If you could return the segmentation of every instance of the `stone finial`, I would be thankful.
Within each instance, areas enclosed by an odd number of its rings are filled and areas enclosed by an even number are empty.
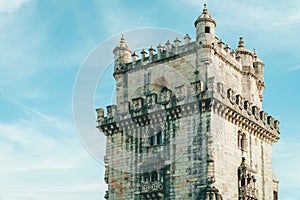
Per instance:
[[[228,44],[226,44],[226,47],[225,45],[224,50],[228,53],[230,53],[230,48]]]
[[[231,56],[235,58],[236,56],[236,51],[234,50],[233,49],[230,53]]]
[[[243,48],[244,46],[244,42],[243,37],[240,37],[239,39],[239,43],[238,48]]]
[[[123,36],[121,36],[119,44],[116,46],[116,50],[118,48],[128,48],[128,45],[126,43],[124,34],[121,35]]]
[[[159,53],[162,52],[163,52],[164,48],[160,42],[159,45],[158,44],[157,49]]]
[[[121,36],[121,42],[120,40],[121,43],[125,43],[125,37],[123,33]]]
[[[156,51],[153,47],[154,46],[151,46],[148,51],[149,51],[151,57],[152,56],[154,55]]]
[[[204,4],[203,13],[206,14],[208,13],[207,4]]]
[[[176,39],[175,38],[174,42],[177,49],[180,45],[181,43],[181,41],[177,36]]]
[[[171,50],[173,46],[171,42],[168,40],[166,44],[165,44],[167,48],[167,50]]]
[[[132,57],[133,61],[136,61],[138,58],[138,54],[135,53],[137,52],[133,52]]]
[[[257,58],[257,54],[256,49],[255,47],[253,52],[254,58]]]
[[[220,48],[223,48],[224,44],[225,44],[222,40],[221,38],[218,42],[218,44]]]
[[[141,51],[142,59],[145,59],[147,54],[148,54],[144,49]]]
[[[185,44],[189,44],[191,40],[191,38],[187,33],[184,38],[185,42]]]

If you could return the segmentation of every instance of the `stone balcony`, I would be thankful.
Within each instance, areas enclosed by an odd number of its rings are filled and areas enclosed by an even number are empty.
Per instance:
[[[162,197],[164,196],[163,187],[163,183],[159,181],[154,181],[156,182],[146,182],[142,183],[141,190],[141,194],[147,198],[155,198]]]

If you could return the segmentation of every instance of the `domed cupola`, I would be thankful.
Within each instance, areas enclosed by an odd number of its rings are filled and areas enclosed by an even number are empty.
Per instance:
[[[237,52],[235,53],[242,54],[248,54],[252,56],[253,56],[253,53],[249,50],[245,48],[245,44],[243,43],[245,43],[243,37],[240,37],[239,40],[238,47],[235,51]]]
[[[218,192],[220,191],[213,186],[208,186],[205,188],[203,188],[198,197],[199,200],[223,200],[223,199],[220,193]]]
[[[215,35],[216,22],[213,17],[209,14],[206,4],[204,4],[204,8],[202,13],[197,19],[194,24],[196,28],[196,34],[197,40],[198,42],[206,40],[206,41],[211,40],[208,42],[213,42],[215,38],[216,34]]]
[[[239,40],[238,47],[235,51],[237,55],[241,57],[241,61],[243,66],[251,66],[254,55],[253,54],[251,51],[245,48],[245,44],[243,43],[245,43],[243,37],[240,37]]]
[[[113,50],[114,57],[115,61],[115,71],[119,69],[121,66],[122,65],[131,62],[131,58],[132,52],[130,48],[128,46],[125,41],[125,40],[123,33],[120,41]]]

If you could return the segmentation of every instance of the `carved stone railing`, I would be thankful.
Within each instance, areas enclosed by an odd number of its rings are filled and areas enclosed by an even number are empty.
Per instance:
[[[142,193],[149,193],[163,191],[163,184],[161,182],[157,181],[153,182],[148,182],[142,183],[141,192]]]
[[[239,188],[240,192],[239,190],[240,195],[239,199],[241,200],[248,199],[254,200],[258,200],[258,189],[257,189],[254,187],[250,185],[248,185],[246,186],[245,186]]]

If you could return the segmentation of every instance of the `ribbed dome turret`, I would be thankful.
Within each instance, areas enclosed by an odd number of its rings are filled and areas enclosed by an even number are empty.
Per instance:
[[[119,44],[117,44],[113,51],[113,53],[114,53],[119,50],[126,50],[131,52],[131,50],[128,46],[125,41],[125,40],[123,33],[120,41]]]
[[[254,63],[258,63],[264,65],[263,61],[258,57],[255,47],[254,49],[254,53],[253,51],[254,59]]]
[[[121,66],[127,63],[131,62],[131,58],[132,52],[130,48],[128,46],[125,41],[124,35],[122,34],[120,41],[113,50],[114,57],[115,61],[115,70],[122,68]]]
[[[212,22],[215,26],[216,28],[216,22],[213,17],[209,14],[206,4],[204,4],[204,8],[202,13],[197,19],[194,24],[196,28],[198,26],[196,25],[200,22]]]
[[[202,190],[199,195],[199,200],[223,200],[222,196],[220,194],[218,189],[217,189],[213,186],[214,187],[208,186]]]
[[[235,50],[237,54],[247,54],[253,56],[253,53],[249,50],[245,48],[244,41],[243,37],[240,37],[239,40],[238,48]]]

